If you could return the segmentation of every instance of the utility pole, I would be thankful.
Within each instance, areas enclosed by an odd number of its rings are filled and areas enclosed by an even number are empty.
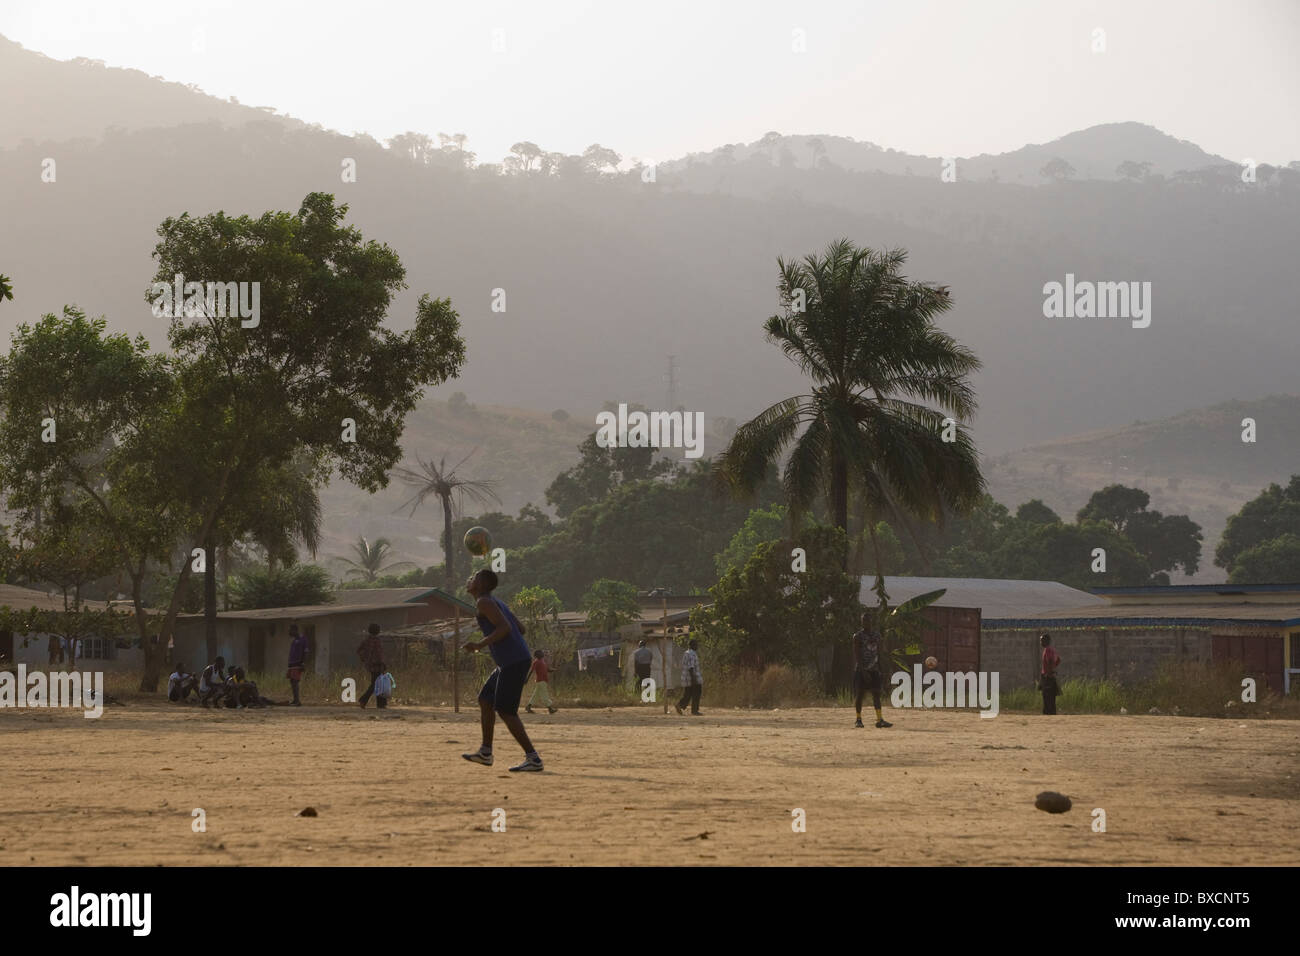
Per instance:
[[[675,356],[671,355],[668,358],[668,369],[666,377],[667,385],[667,411],[671,412],[676,410],[677,406],[677,382],[676,377],[677,365]]]

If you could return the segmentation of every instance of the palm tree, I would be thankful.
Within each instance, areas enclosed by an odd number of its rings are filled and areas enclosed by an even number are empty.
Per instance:
[[[968,509],[985,489],[974,446],[962,430],[944,432],[945,417],[964,424],[977,406],[967,375],[981,366],[974,354],[933,324],[933,318],[952,306],[947,287],[909,281],[899,272],[907,256],[903,250],[875,252],[842,239],[832,243],[823,255],[792,262],[778,259],[781,299],[785,314],[768,318],[764,331],[814,382],[811,393],[788,398],[768,408],[738,429],[718,463],[717,475],[739,493],[752,494],[787,447],[792,446],[781,478],[794,520],[824,494],[832,522],[847,532],[850,491],[857,492],[876,558],[878,583],[883,584],[875,523],[886,515],[941,520],[947,511]]]
[[[418,470],[399,467],[394,471],[404,482],[418,489],[416,494],[401,506],[411,505],[411,516],[430,495],[438,496],[442,504],[444,520],[443,547],[446,591],[453,594],[455,588],[454,559],[455,549],[451,546],[453,517],[460,517],[465,497],[482,506],[490,502],[501,503],[494,490],[495,480],[473,480],[458,476],[457,472],[478,448],[475,448],[451,469],[446,466],[445,455],[436,465],[432,459],[426,462],[417,457]]]
[[[391,544],[386,538],[380,537],[373,544],[362,534],[353,546],[353,550],[357,557],[356,562],[343,556],[336,559],[351,566],[347,576],[360,575],[368,582],[373,582],[383,573],[404,567],[416,567],[412,562],[396,562],[385,564],[386,559],[392,554]]]

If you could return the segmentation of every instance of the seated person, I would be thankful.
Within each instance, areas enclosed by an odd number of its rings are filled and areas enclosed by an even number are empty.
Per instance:
[[[245,670],[241,667],[235,666],[232,670],[230,678],[227,682],[228,692],[228,706],[239,708],[264,706],[256,684],[246,679]]]
[[[204,668],[200,676],[198,689],[200,702],[205,706],[209,706],[215,700],[219,705],[226,695],[226,676],[224,672],[225,662],[223,657],[218,656],[213,663]]]
[[[173,702],[188,700],[189,695],[192,691],[198,697],[198,682],[195,676],[187,673],[183,663],[178,662],[168,681],[168,699]]]

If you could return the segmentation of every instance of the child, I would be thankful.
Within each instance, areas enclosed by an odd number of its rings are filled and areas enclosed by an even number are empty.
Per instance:
[[[461,755],[467,760],[488,766],[493,762],[492,747],[495,718],[497,713],[525,752],[525,762],[508,769],[513,772],[539,772],[543,770],[543,762],[528,737],[518,713],[522,690],[530,672],[531,653],[524,640],[524,628],[506,604],[491,594],[499,582],[496,573],[486,568],[479,571],[467,581],[466,590],[476,599],[477,621],[484,636],[482,641],[465,643],[465,650],[474,651],[486,647],[497,665],[483,686],[478,697],[481,714],[482,744],[478,751]]]
[[[389,671],[376,676],[374,683],[374,695],[377,707],[381,709],[386,708],[390,697],[395,687],[395,680]]]
[[[217,656],[212,664],[207,665],[201,674],[198,691],[201,703],[207,708],[215,699],[220,705],[220,700],[225,693],[226,676],[224,672],[225,662],[223,657]]]
[[[539,649],[535,652],[531,670],[535,680],[534,690],[525,709],[528,714],[533,713],[532,705],[540,692],[542,696],[542,703],[546,705],[550,714],[556,713],[549,689],[549,668],[545,661],[545,651]]]

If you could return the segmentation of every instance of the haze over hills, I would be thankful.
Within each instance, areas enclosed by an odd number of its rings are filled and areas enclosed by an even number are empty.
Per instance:
[[[780,137],[660,164],[651,183],[639,172],[603,173],[552,157],[553,170],[505,174],[497,164],[472,165],[459,150],[385,149],[368,137],[343,136],[131,71],[50,59],[0,39],[0,170],[6,222],[0,237],[0,270],[14,280],[15,298],[0,308],[0,342],[20,323],[72,303],[162,347],[166,329],[146,303],[157,226],[168,215],[296,210],[307,191],[326,190],[350,205],[349,221],[402,256],[410,287],[392,303],[390,323],[405,329],[421,292],[450,297],[461,314],[469,357],[462,375],[430,398],[464,390],[472,403],[530,409],[542,417],[537,446],[512,465],[485,444],[475,475],[523,469],[538,490],[573,459],[584,430],[545,426],[554,408],[579,416],[611,400],[665,407],[667,356],[677,356],[677,401],[709,419],[743,419],[807,386],[795,367],[762,337],[762,322],[776,310],[776,259],[816,253],[840,235],[866,245],[909,249],[908,275],[949,286],[955,306],[939,322],[985,362],[974,382],[981,406],[972,428],[982,451],[992,458],[1071,435],[1235,400],[1254,401],[1291,386],[1300,355],[1291,282],[1300,241],[1300,171],[1263,169],[1256,184],[1243,184],[1235,164],[1139,123],[1109,123],[998,156],[958,159],[956,182],[941,182],[939,158],[893,152],[843,137],[821,136],[823,155],[804,137]],[[1152,325],[1136,330],[1128,318],[1048,319],[1043,315],[1043,285],[1071,274],[1083,280],[1151,282]],[[1177,441],[1187,443],[1181,481],[1230,482],[1233,511],[1258,479],[1249,458],[1196,458],[1214,422],[1189,420]],[[473,447],[471,437],[427,427],[413,414],[407,451],[441,455],[444,446]],[[1049,183],[1039,172],[1049,157],[1076,167],[1073,181]],[[1152,164],[1144,181],[1115,181],[1124,160]],[[1008,477],[1009,504],[1037,495],[1053,503],[1053,487],[1019,489]],[[1081,468],[1093,456],[1064,449],[1037,453]],[[1058,508],[1068,518],[1077,508],[1067,470]],[[337,541],[345,548],[359,522],[338,524]],[[359,505],[340,500],[331,505],[339,515],[359,513]],[[507,294],[506,312],[492,312],[494,288]],[[41,180],[47,158],[58,162],[55,182]],[[356,182],[343,181],[341,166],[356,161]],[[1283,480],[1288,468],[1274,462],[1268,479]]]

